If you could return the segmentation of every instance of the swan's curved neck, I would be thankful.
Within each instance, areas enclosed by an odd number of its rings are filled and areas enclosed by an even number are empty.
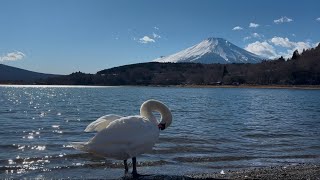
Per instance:
[[[166,128],[171,124],[172,120],[172,115],[170,111],[167,106],[166,106],[162,103],[160,101],[152,100],[148,100],[141,105],[140,111],[140,115],[147,118],[156,125],[160,124],[159,123],[156,118],[153,114],[152,111],[156,111],[160,113],[161,117],[160,123],[165,124],[165,128]]]

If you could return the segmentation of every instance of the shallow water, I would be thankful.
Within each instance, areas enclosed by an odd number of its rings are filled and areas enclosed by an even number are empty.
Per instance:
[[[69,146],[70,142],[88,140],[95,133],[83,133],[84,129],[89,123],[106,114],[135,115],[139,113],[140,105],[146,100],[151,98],[160,100],[167,104],[172,111],[174,119],[172,125],[166,130],[161,132],[160,139],[151,154],[144,154],[138,158],[138,172],[144,174],[162,174],[177,175],[208,172],[218,172],[222,170],[287,164],[320,162],[320,90],[262,89],[195,88],[117,87],[82,87],[62,86],[58,87],[46,86],[0,86],[0,178],[121,178],[124,172],[122,162],[93,156],[76,150]]]

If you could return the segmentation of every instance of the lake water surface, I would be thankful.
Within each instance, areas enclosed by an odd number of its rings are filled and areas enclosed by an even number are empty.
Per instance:
[[[89,123],[106,114],[133,115],[139,114],[140,105],[147,99],[156,99],[164,102],[171,109],[173,116],[173,122],[171,126],[160,134],[160,139],[151,154],[144,154],[138,158],[138,172],[142,174],[161,174],[178,175],[209,172],[217,172],[230,169],[301,163],[315,163],[320,161],[320,90],[265,89],[243,88],[198,88],[132,87],[67,87],[37,86],[0,86],[0,178],[121,178],[124,172],[122,162],[93,156],[79,151],[72,148],[68,143],[76,141],[87,141],[95,134],[82,132]]]

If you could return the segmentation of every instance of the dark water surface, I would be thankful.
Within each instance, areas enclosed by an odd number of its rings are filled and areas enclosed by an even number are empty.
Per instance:
[[[194,88],[119,87],[67,87],[33,86],[0,86],[0,178],[119,178],[123,176],[123,162],[93,156],[76,150],[68,144],[75,141],[86,141],[95,134],[82,132],[88,124],[105,114],[134,115],[139,114],[140,105],[146,100],[151,98],[160,100],[167,104],[172,111],[174,119],[172,125],[166,130],[161,132],[160,139],[153,152],[138,157],[138,171],[143,174],[162,174],[177,175],[208,172],[217,172],[230,169],[301,163],[314,163],[320,161],[320,90],[262,89]]]

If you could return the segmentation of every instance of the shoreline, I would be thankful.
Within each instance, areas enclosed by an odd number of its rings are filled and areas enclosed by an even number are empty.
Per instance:
[[[175,87],[179,87],[196,88],[248,88],[265,89],[299,89],[318,90],[320,89],[320,85],[248,85],[245,84],[241,85],[178,85]]]
[[[320,165],[318,164],[295,164],[297,165],[292,165],[276,166],[256,168],[252,168],[237,170],[225,171],[224,174],[220,173],[208,174],[192,175],[189,177],[196,179],[238,179],[242,180],[247,179],[261,179],[265,180],[272,179],[270,180],[291,179],[320,179]]]
[[[246,84],[240,85],[119,85],[115,86],[99,85],[39,85],[33,84],[35,85],[25,84],[1,84],[0,82],[0,87],[76,87],[93,88],[97,87],[101,88],[106,87],[159,87],[188,88],[244,88],[265,89],[294,89],[315,90],[320,90],[320,85],[250,85]]]
[[[249,168],[237,170],[226,170],[223,172],[219,172],[207,174],[208,173],[200,174],[194,174],[181,176],[159,175],[148,175],[137,178],[143,180],[165,180],[169,179],[176,180],[218,180],[230,179],[243,180],[251,179],[272,180],[283,180],[281,179],[290,180],[294,179],[298,180],[303,179],[316,180],[320,180],[320,164],[295,164],[297,165],[276,166],[256,168]],[[137,179],[129,176],[121,178],[122,180]]]

